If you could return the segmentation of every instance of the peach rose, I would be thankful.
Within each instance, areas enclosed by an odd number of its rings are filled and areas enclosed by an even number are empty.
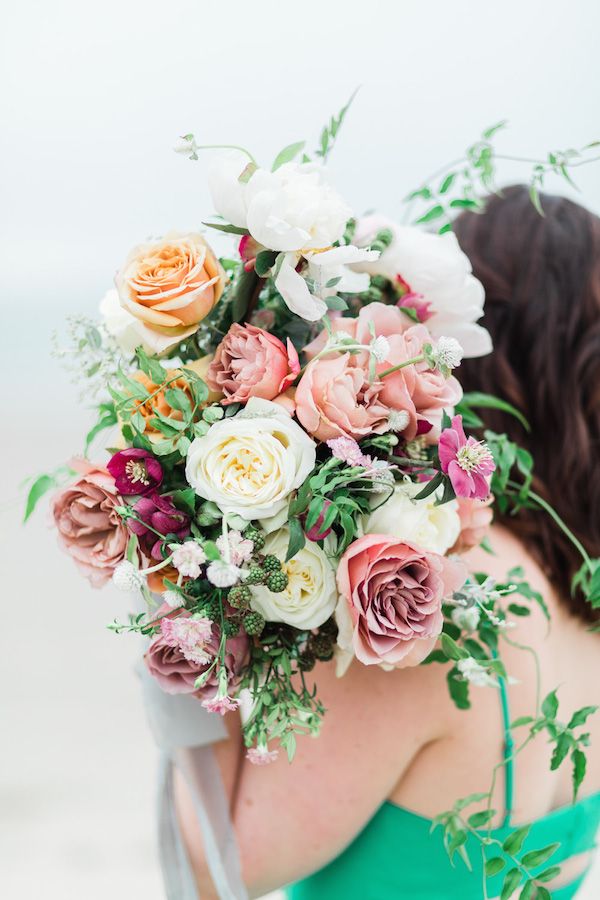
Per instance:
[[[380,664],[395,668],[402,668],[417,665],[425,659],[434,647],[443,625],[442,600],[463,585],[467,573],[464,564],[388,535],[371,534],[354,541],[341,558],[338,569],[337,582],[341,597],[336,612],[339,628],[338,642],[342,651],[353,651],[357,658],[366,665]]]
[[[323,441],[342,436],[358,439],[373,433],[381,434],[389,430],[390,407],[382,399],[383,385],[380,381],[369,382],[368,372],[349,355],[345,353],[334,357],[322,358],[309,363],[296,389],[295,397],[297,417],[306,430],[316,438]],[[410,398],[406,395],[405,400],[411,406]],[[412,412],[414,418],[414,406]]]
[[[213,308],[222,294],[225,278],[223,271],[216,257],[201,235],[194,233],[181,234],[173,233],[163,239],[135,246],[115,278],[121,306],[139,321],[140,340],[159,354],[196,331],[199,324]]]
[[[458,508],[461,530],[458,538],[450,552],[455,553],[464,553],[481,543],[488,534],[493,518],[492,505],[494,501],[494,497],[491,493],[485,500],[457,497]]]
[[[254,325],[234,323],[217,349],[207,373],[207,382],[212,389],[225,395],[224,405],[239,402],[245,403],[251,396],[267,400],[273,400],[291,384],[300,370],[298,355],[291,341],[287,339],[287,348],[277,337]]]
[[[330,323],[333,334],[341,332],[346,334],[355,339],[358,343],[368,345],[372,339],[369,323],[373,323],[375,335],[388,338],[393,335],[401,334],[411,326],[411,320],[396,307],[378,302],[373,302],[361,308],[357,317],[344,317],[330,313]],[[307,357],[311,359],[325,348],[328,337],[327,329],[323,329],[312,342],[303,349]]]
[[[129,533],[124,521],[115,510],[124,502],[117,492],[114,479],[106,469],[95,466],[83,460],[77,459],[70,462],[70,466],[78,472],[80,477],[70,485],[57,492],[52,500],[52,512],[60,543],[94,587],[101,587],[110,579],[116,566],[125,557]]]

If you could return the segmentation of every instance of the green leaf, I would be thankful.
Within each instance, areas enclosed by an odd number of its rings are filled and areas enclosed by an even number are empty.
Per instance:
[[[560,842],[554,842],[541,849],[530,851],[524,854],[521,861],[523,866],[527,868],[535,868],[545,863],[557,850],[560,846]]]
[[[551,880],[561,873],[561,865],[554,865],[539,873],[541,874],[536,875],[535,880],[538,882],[546,882]]]
[[[480,204],[478,201],[468,198],[457,198],[450,201],[450,207],[454,209],[474,209],[479,208]]]
[[[440,639],[442,649],[448,658],[455,661],[468,658],[470,653],[461,647],[447,634],[442,632]]]
[[[473,814],[467,819],[470,826],[477,829],[483,827],[489,823],[496,813],[494,809],[490,809],[479,812]]]
[[[136,348],[135,352],[140,368],[150,379],[157,386],[162,384],[167,379],[167,375],[166,371],[159,361],[148,356],[141,346]]]
[[[35,479],[29,490],[26,501],[25,512],[23,521],[26,522],[33,512],[39,501],[48,491],[56,485],[56,479],[52,475],[44,474]]]
[[[544,886],[538,885],[537,889],[536,900],[552,900],[551,894]]]
[[[458,709],[466,710],[470,708],[469,691],[469,682],[461,677],[458,669],[454,668],[447,674],[447,682],[450,696]]]
[[[516,719],[512,722],[510,726],[511,730],[521,726],[529,724],[535,720],[532,716],[523,716]]]
[[[191,516],[193,516],[195,512],[195,506],[196,496],[195,491],[191,488],[174,490],[171,495],[174,505],[179,509],[185,512]]]
[[[573,744],[573,737],[567,732],[563,732],[558,738],[552,755],[550,767],[552,771],[557,770],[568,754]]]
[[[492,877],[500,872],[506,866],[506,861],[501,857],[497,856],[491,858],[486,861],[485,868],[485,873],[486,877]]]
[[[542,207],[537,184],[534,182],[530,184],[529,193],[530,199],[533,205],[540,216],[545,217],[545,214]]]
[[[207,540],[209,541],[204,541],[202,545],[205,552],[206,556],[209,561],[217,561],[221,559],[221,555],[216,545],[213,541]]]
[[[533,897],[536,890],[536,885],[534,879],[530,879],[526,881],[521,891],[519,896],[519,900],[529,900]]]
[[[460,413],[462,407],[467,407],[495,409],[505,412],[513,416],[522,424],[526,431],[530,432],[531,428],[527,420],[521,412],[515,407],[506,401],[492,395],[482,392],[469,392],[464,395],[457,407],[457,412]]]
[[[587,765],[586,757],[584,753],[581,749],[577,748],[572,751],[571,758],[573,765],[572,775],[573,791],[573,802],[575,803],[578,795],[579,789],[585,777]]]
[[[242,235],[246,235],[249,233],[247,229],[236,226],[229,224],[213,223],[203,222],[202,224],[213,229],[226,233],[231,234]]]
[[[438,193],[443,195],[451,188],[457,176],[457,172],[451,172],[443,179],[441,183],[439,188]]]
[[[262,278],[268,275],[274,265],[278,255],[278,251],[266,250],[262,250],[257,254],[255,264],[255,270],[257,275]]]
[[[437,472],[425,485],[423,489],[415,495],[414,499],[419,500],[424,499],[434,493],[437,489],[444,481],[444,474],[441,472]]]
[[[114,403],[100,404],[99,411],[104,411],[96,423],[88,432],[85,439],[84,454],[87,455],[90,446],[95,437],[102,431],[118,423]]]
[[[305,546],[306,540],[305,534],[299,519],[295,517],[291,517],[288,522],[289,534],[289,539],[285,562],[287,562],[291,559]]]
[[[504,851],[508,854],[513,856],[517,855],[520,851],[530,831],[530,826],[524,826],[512,831],[504,841],[502,846]]]
[[[473,793],[466,796],[457,801],[454,805],[454,809],[459,812],[468,806],[489,799],[489,794],[484,792],[479,792],[477,793]]]
[[[288,145],[279,152],[276,157],[272,167],[273,173],[281,166],[293,160],[305,147],[306,141],[300,141]]]
[[[542,703],[541,710],[544,716],[549,719],[555,719],[559,708],[559,702],[557,696],[556,691],[551,691],[545,698]]]
[[[500,896],[500,900],[507,900],[514,892],[522,880],[521,870],[515,867],[508,871],[504,879],[502,890]]]
[[[425,224],[429,222],[433,221],[445,215],[444,209],[441,205],[437,204],[432,207],[425,213],[416,220],[416,224]]]
[[[338,296],[331,296],[324,299],[328,309],[333,310],[341,310],[343,311],[348,309],[348,304],[342,297]]]
[[[497,123],[487,128],[483,131],[482,135],[485,140],[489,140],[499,131],[505,128],[507,124],[507,120],[502,120]]]
[[[599,706],[585,706],[574,713],[567,726],[568,729],[573,729],[582,725],[585,723],[588,717],[598,711]]]
[[[184,391],[179,388],[169,388],[165,390],[164,395],[166,401],[172,409],[182,412],[185,416],[191,416],[191,406],[189,397]]]

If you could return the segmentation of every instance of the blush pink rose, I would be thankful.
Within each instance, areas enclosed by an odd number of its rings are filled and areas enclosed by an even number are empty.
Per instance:
[[[206,380],[211,389],[222,392],[225,398],[221,403],[247,402],[250,397],[272,400],[285,391],[293,382],[300,369],[298,355],[291,341],[287,339],[287,347],[276,337],[255,325],[234,323],[218,347],[208,370]]]
[[[70,466],[80,474],[78,479],[55,494],[52,503],[52,512],[61,545],[73,558],[81,571],[89,580],[94,587],[101,587],[110,579],[116,566],[125,557],[129,533],[124,521],[116,511],[116,507],[123,505],[123,500],[117,492],[114,477],[105,469],[91,464],[83,460],[77,459],[70,462]]]
[[[340,559],[337,581],[341,597],[337,618],[350,615],[349,629],[340,620],[340,634],[351,633],[351,648],[358,659],[366,665],[382,664],[396,668],[415,666],[424,660],[434,647],[443,625],[442,600],[463,585],[467,572],[464,564],[387,535],[373,534],[355,540]]]
[[[377,302],[373,302],[361,308],[357,317],[343,317],[330,315],[330,322],[333,333],[344,333],[355,339],[359,343],[369,345],[372,339],[369,323],[372,322],[376,336],[388,337],[403,333],[411,324],[410,320],[396,307]],[[325,348],[328,337],[327,329],[323,329],[312,342],[303,349],[307,357],[311,359]]]
[[[324,441],[339,437],[351,437],[357,440],[372,433],[382,434],[389,429],[390,406],[381,400],[383,385],[378,381],[369,382],[368,370],[356,363],[356,359],[347,353],[311,361],[307,367],[296,389],[295,397],[297,417],[306,430],[319,440]]]
[[[205,684],[197,690],[194,685],[195,680],[208,669],[219,649],[220,637],[219,629],[213,624],[209,635],[203,635],[195,653],[189,645],[189,635],[182,636],[180,644],[172,637],[176,631],[172,628],[165,628],[154,638],[144,657],[146,665],[151,675],[155,677],[163,691],[169,694],[190,693],[201,699],[212,698],[218,687],[218,673],[216,665],[212,670]],[[249,639],[245,634],[227,639],[226,645],[225,664],[227,672],[229,690],[233,691],[240,683],[242,672],[249,659]],[[175,621],[188,618],[191,613],[178,611]],[[165,614],[170,608],[165,604],[158,611],[159,616]]]
[[[458,538],[450,553],[464,553],[481,543],[488,534],[493,518],[492,505],[495,497],[491,494],[485,500],[457,497],[458,508],[461,530]]]

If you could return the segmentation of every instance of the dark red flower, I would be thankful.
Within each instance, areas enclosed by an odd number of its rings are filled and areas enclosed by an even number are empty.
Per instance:
[[[158,461],[149,451],[138,448],[132,448],[120,451],[113,455],[107,466],[108,470],[115,480],[117,491],[122,495],[145,495],[155,491],[162,481],[163,477],[162,467]]]
[[[153,494],[139,499],[132,508],[139,519],[128,518],[127,522],[129,529],[139,537],[142,550],[147,555],[159,560],[164,559],[161,550],[161,539],[155,532],[165,535],[174,535],[177,540],[181,540],[189,535],[191,517],[176,507],[171,497],[164,495]]]

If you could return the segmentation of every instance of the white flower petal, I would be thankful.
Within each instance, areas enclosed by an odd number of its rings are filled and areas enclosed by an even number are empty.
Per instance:
[[[327,305],[323,300],[311,294],[305,280],[295,269],[295,255],[290,255],[292,262],[287,258],[283,261],[275,282],[276,287],[290,310],[307,321],[316,321],[323,317],[327,310]]]

